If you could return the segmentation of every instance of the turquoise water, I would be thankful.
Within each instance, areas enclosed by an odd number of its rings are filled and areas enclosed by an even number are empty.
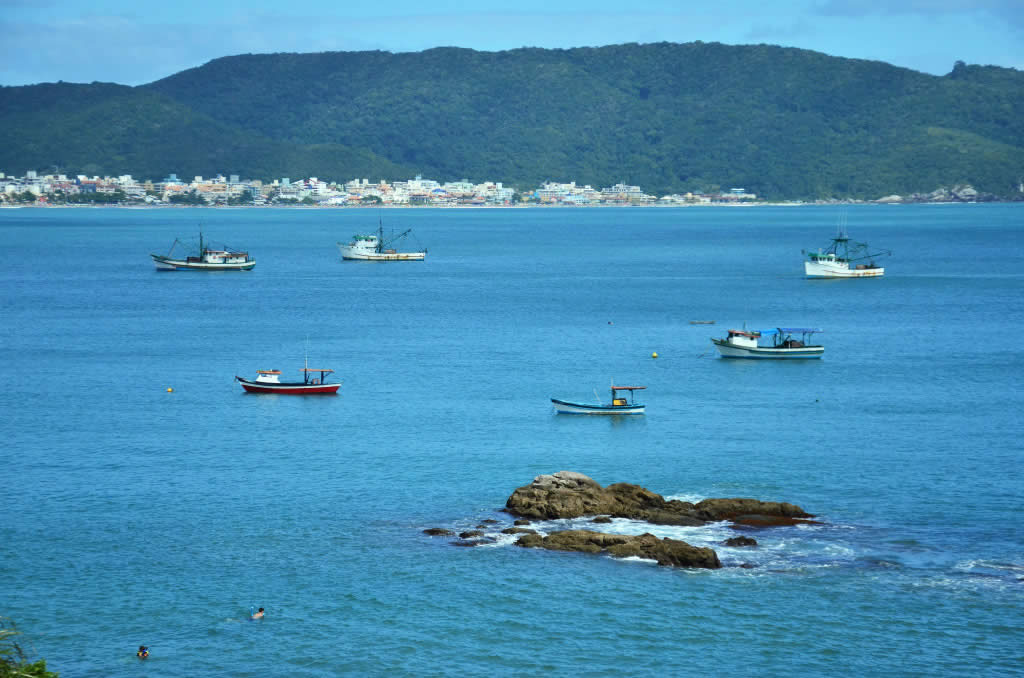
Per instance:
[[[424,263],[341,263],[334,242],[375,229],[378,213],[368,210],[0,209],[0,349],[8,378],[0,400],[5,442],[0,451],[0,614],[15,619],[38,654],[63,676],[597,675],[1021,675],[1024,671],[1024,529],[1020,528],[1024,351],[1024,207],[1005,205],[847,207],[850,237],[895,251],[881,280],[815,281],[802,278],[801,250],[827,245],[841,216],[839,207],[642,209],[384,210],[384,230],[409,228],[430,253]],[[670,570],[646,562],[518,549],[504,536],[493,545],[466,549],[422,534],[424,528],[470,529],[485,519],[512,522],[500,509],[513,489],[558,469],[580,471],[602,483],[631,482],[683,500],[737,496],[797,503],[824,522],[816,526],[757,532],[758,549],[723,548],[728,527],[659,527],[619,520],[608,531],[657,534],[715,547],[726,567],[717,571]],[[720,360],[707,339],[743,325],[822,327],[823,360],[774,363]],[[252,273],[157,273],[147,255],[195,234],[201,222],[206,237],[248,248],[258,262]],[[334,368],[344,383],[338,397],[246,396],[232,377],[274,367],[294,376],[308,350],[310,366]],[[605,419],[553,415],[548,398],[590,399],[614,381],[648,385],[646,417]],[[252,605],[268,609],[262,622],[244,622]],[[133,656],[140,643],[152,648],[144,665]],[[541,523],[546,532],[587,522]]]

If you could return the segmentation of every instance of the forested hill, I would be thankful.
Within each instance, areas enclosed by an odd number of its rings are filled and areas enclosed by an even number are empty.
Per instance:
[[[1015,196],[1024,169],[1024,74],[1018,70],[957,64],[947,76],[932,76],[880,62],[839,58],[800,49],[699,43],[666,43],[555,50],[527,48],[498,53],[441,47],[417,53],[354,52],[228,56],[136,89],[107,85],[47,85],[0,89],[0,170],[73,168],[88,161],[105,171],[150,176],[231,173],[263,178],[314,175],[335,180],[359,177],[398,179],[417,173],[441,180],[501,181],[528,189],[545,180],[584,182],[599,187],[623,181],[657,193],[739,186],[769,198],[878,197],[968,183],[983,192]],[[64,87],[59,104],[46,101],[39,88]],[[25,132],[32,123],[46,131],[43,136]]]

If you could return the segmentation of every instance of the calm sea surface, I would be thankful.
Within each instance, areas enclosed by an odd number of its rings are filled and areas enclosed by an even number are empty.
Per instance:
[[[837,206],[791,208],[384,210],[384,231],[409,229],[430,252],[424,263],[341,263],[334,243],[377,228],[378,212],[369,210],[0,209],[0,353],[6,379],[0,393],[0,607],[62,678],[85,676],[844,675],[1024,675],[1024,341],[1024,205],[846,207],[849,236],[892,251],[883,280],[804,280],[801,250],[827,245],[843,212]],[[629,481],[674,498],[748,497],[797,503],[825,524],[758,532],[758,549],[723,548],[730,529],[661,527],[617,520],[607,530],[668,536],[715,548],[726,567],[717,571],[672,570],[641,561],[519,549],[504,535],[492,546],[463,549],[421,533],[424,528],[470,529],[486,518],[511,523],[500,510],[513,489],[559,469],[583,472],[604,485]],[[823,360],[774,363],[721,360],[708,339],[741,325],[822,327]],[[206,237],[250,250],[258,264],[251,273],[158,273],[147,256],[196,235],[201,224]],[[247,396],[232,377],[274,367],[296,377],[308,350],[310,366],[336,369],[344,383],[338,397]],[[645,385],[646,417],[598,419],[554,415],[549,397],[590,400],[613,380]],[[244,622],[252,605],[268,609],[263,622]],[[133,657],[140,643],[152,647],[147,663]],[[544,532],[588,522],[540,523]]]

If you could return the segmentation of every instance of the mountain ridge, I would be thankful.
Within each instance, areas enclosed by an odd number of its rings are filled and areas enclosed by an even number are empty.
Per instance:
[[[200,174],[233,173],[265,179],[284,176],[401,178],[419,174],[445,180],[492,180],[529,189],[546,180],[608,185],[622,181],[661,193],[740,186],[769,198],[874,198],[894,193],[926,192],[945,185],[970,184],[984,192],[1006,197],[1016,194],[1024,164],[1024,95],[1024,73],[1012,69],[956,63],[948,75],[932,76],[878,61],[836,57],[797,48],[696,42],[636,44],[560,49],[525,48],[495,52],[448,47],[398,54],[380,51],[229,55],[135,88],[109,84],[73,85],[55,98],[52,84],[0,89],[0,167],[11,168],[16,158],[35,167],[90,165],[114,173]],[[26,112],[51,118],[50,142],[27,130]],[[82,110],[94,110],[90,123],[98,128],[104,114],[119,122],[115,129],[89,137]],[[64,149],[71,159],[51,160]]]

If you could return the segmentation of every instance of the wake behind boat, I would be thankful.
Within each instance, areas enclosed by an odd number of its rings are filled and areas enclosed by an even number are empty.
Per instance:
[[[884,276],[884,268],[875,264],[875,258],[891,255],[891,251],[883,250],[871,253],[867,244],[852,241],[847,237],[844,226],[840,226],[838,234],[826,249],[819,248],[816,252],[802,252],[809,257],[804,263],[806,276],[810,278],[846,278],[879,277]]]
[[[645,413],[645,404],[635,403],[634,391],[646,389],[646,386],[619,386],[611,385],[611,396],[612,400],[610,404],[591,404],[566,401],[554,398],[550,399],[558,413],[565,414],[629,415],[639,415]],[[619,391],[629,392],[629,399],[620,396]]]
[[[158,271],[192,270],[197,271],[249,271],[255,266],[255,260],[246,252],[231,250],[224,245],[224,249],[210,249],[204,241],[202,232],[200,232],[198,254],[175,258],[173,255],[175,246],[183,244],[176,238],[167,255],[150,254],[154,261]]]
[[[817,328],[776,328],[764,330],[744,330],[729,329],[725,339],[711,338],[711,342],[716,346],[723,358],[774,359],[803,359],[820,358],[824,351],[824,346],[811,344],[813,334],[823,331]],[[761,343],[761,338],[770,339],[771,343],[765,344]],[[800,335],[801,339],[796,339],[794,335]]]
[[[410,252],[399,252],[392,246],[406,238],[411,232],[411,228],[386,240],[381,225],[376,234],[362,235],[354,235],[351,243],[345,244],[337,242],[342,260],[386,261],[421,261],[425,259],[426,250]]]

